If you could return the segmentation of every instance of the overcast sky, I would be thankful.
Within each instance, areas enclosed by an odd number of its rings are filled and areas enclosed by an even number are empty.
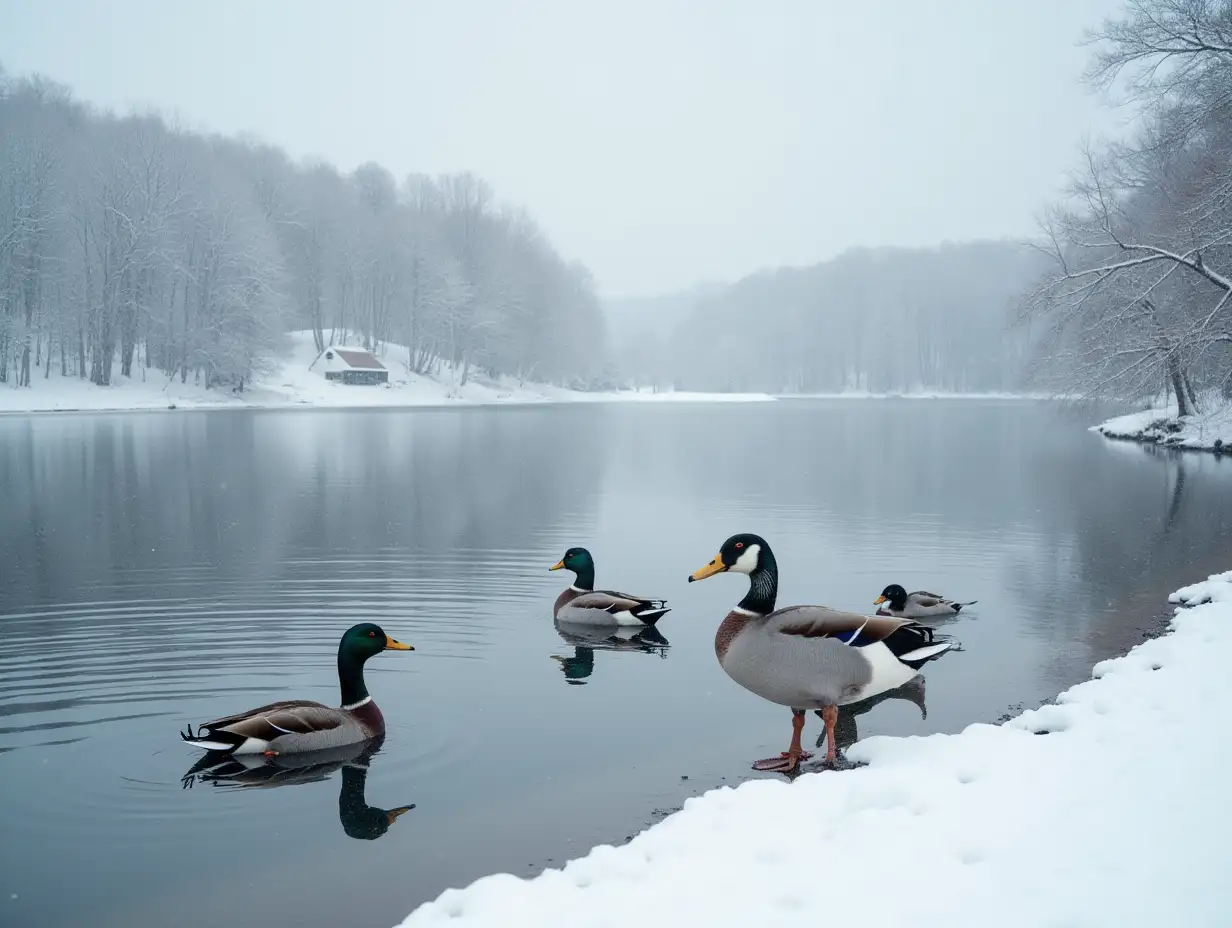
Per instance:
[[[1083,135],[1113,132],[1127,115],[1109,111],[1078,80],[1088,52],[1076,45],[1083,29],[1120,8],[1117,0],[753,0],[738,2],[534,0],[276,0],[181,3],[154,0],[0,0],[0,61],[11,74],[39,71],[71,86],[80,98],[111,108],[154,105],[194,128],[258,135],[298,156],[321,156],[346,170],[373,159],[396,173],[474,170],[491,181],[503,199],[526,205],[565,255],[590,265],[605,296],[648,294],[737,277],[768,265],[813,263],[855,245],[927,245],[945,240],[1028,235],[1036,212],[1062,185]]]

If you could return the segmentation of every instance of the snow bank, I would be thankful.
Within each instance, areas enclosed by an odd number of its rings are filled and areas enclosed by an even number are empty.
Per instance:
[[[1094,678],[1063,693],[1056,704],[1030,711],[1003,725],[974,724],[958,735],[867,739],[848,753],[869,766],[848,772],[805,775],[793,783],[759,780],[707,793],[621,847],[597,847],[586,857],[527,881],[506,875],[488,877],[418,908],[402,924],[407,928],[508,926],[742,926],[789,921],[805,925],[910,926],[1226,926],[1232,918],[1232,883],[1227,879],[1232,808],[1225,785],[1232,747],[1222,729],[1232,710],[1232,680],[1225,665],[1232,648],[1232,577],[1232,571],[1178,592],[1173,599],[1204,604],[1178,609],[1168,636],[1143,643],[1125,656],[1095,665]]]
[[[49,379],[37,378],[31,388],[0,387],[0,413],[83,410],[100,411],[157,409],[328,407],[422,407],[461,404],[520,404],[578,402],[732,402],[773,401],[770,395],[630,391],[589,393],[541,384],[519,384],[512,379],[494,380],[476,375],[460,386],[447,365],[441,377],[413,374],[405,368],[406,348],[388,344],[377,354],[390,371],[389,386],[352,386],[326,380],[319,370],[308,370],[318,355],[310,331],[290,334],[291,351],[287,357],[276,360],[271,373],[258,377],[242,394],[232,393],[229,388],[208,390],[190,383],[183,385],[153,369],[128,379],[117,375],[109,388],[53,373]]]
[[[1221,404],[1215,397],[1206,399],[1206,407],[1212,411],[1178,418],[1176,406],[1156,408],[1116,417],[1091,428],[1108,438],[1130,440],[1192,450],[1225,450],[1232,453],[1232,403]]]

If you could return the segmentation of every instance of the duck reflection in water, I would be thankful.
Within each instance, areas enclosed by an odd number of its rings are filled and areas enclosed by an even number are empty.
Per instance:
[[[595,650],[618,651],[639,651],[649,654],[655,654],[664,659],[670,646],[668,641],[654,626],[601,628],[570,623],[555,619],[554,626],[564,642],[574,646],[574,654],[570,656],[553,654],[551,658],[559,663],[567,683],[571,685],[583,685],[594,670]]]
[[[274,788],[327,780],[335,771],[341,769],[341,786],[338,799],[338,817],[344,831],[349,837],[360,840],[373,840],[384,835],[400,816],[415,808],[414,804],[385,809],[369,806],[365,798],[366,780],[370,764],[384,742],[382,737],[371,741],[327,750],[267,757],[260,755],[240,755],[212,752],[203,755],[182,777],[182,786],[187,789],[197,783],[227,788]]]

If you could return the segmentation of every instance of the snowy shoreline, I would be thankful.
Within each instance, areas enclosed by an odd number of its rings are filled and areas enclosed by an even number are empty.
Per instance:
[[[1231,570],[1175,592],[1168,600],[1178,606],[1165,634],[1094,666],[1092,679],[1062,692],[1055,702],[1023,713],[1001,725],[975,723],[956,735],[866,739],[847,751],[850,758],[868,764],[851,772],[808,774],[793,782],[757,780],[709,791],[620,847],[601,846],[577,860],[528,880],[505,874],[490,876],[419,907],[401,923],[407,928],[449,924],[463,928],[516,925],[651,926],[685,921],[725,927],[779,918],[851,922],[866,926],[1085,925],[1224,925],[1232,902],[1225,837],[1232,820],[1222,784],[1232,748],[1217,732],[1232,704],[1232,688],[1222,664],[1232,641],[1232,575]]]
[[[715,394],[680,392],[585,392],[545,384],[516,382],[513,378],[491,379],[477,374],[462,384],[448,365],[442,365],[439,376],[409,372],[403,362],[407,349],[393,344],[384,346],[378,355],[389,370],[388,386],[357,386],[328,381],[312,367],[318,355],[311,332],[293,332],[288,335],[288,355],[274,361],[271,371],[257,377],[241,395],[224,388],[211,390],[154,372],[153,380],[115,376],[112,386],[102,387],[71,376],[37,377],[30,388],[0,388],[0,415],[17,414],[253,409],[405,409],[471,406],[557,404],[587,402],[771,402],[774,398],[767,394]]]
[[[435,398],[409,397],[399,393],[383,402],[373,402],[372,397],[381,397],[377,387],[334,387],[355,392],[354,402],[322,402],[263,396],[258,389],[236,396],[218,391],[200,391],[205,397],[177,392],[156,400],[149,391],[122,395],[129,403],[115,403],[115,391],[125,391],[125,386],[99,387],[87,383],[80,393],[33,396],[33,403],[17,402],[31,395],[23,390],[12,390],[20,395],[12,399],[0,389],[0,417],[52,414],[221,411],[226,410],[272,411],[348,409],[353,411],[439,409],[502,406],[559,406],[586,403],[708,404],[753,403],[800,400],[874,401],[891,400],[1007,400],[1033,402],[1052,398],[1028,394],[957,394],[935,393],[903,394],[809,394],[711,393],[684,391],[646,392],[642,391],[586,392],[540,386],[511,392],[500,391],[488,398],[455,397]]]
[[[103,414],[246,411],[323,411],[434,410],[466,408],[514,407],[620,403],[669,403],[690,404],[772,402],[776,397],[758,394],[712,394],[683,392],[677,393],[642,394],[624,391],[616,393],[578,393],[574,396],[553,396],[482,399],[449,399],[441,401],[373,402],[369,401],[318,403],[304,401],[278,401],[219,398],[218,402],[170,400],[161,406],[151,403],[127,405],[36,405],[17,407],[5,407],[0,394],[0,418],[57,414]],[[358,390],[376,388],[352,388]]]
[[[1065,399],[1056,395],[1044,393],[984,392],[948,392],[932,390],[920,390],[913,392],[878,392],[852,391],[827,393],[775,394],[776,399],[788,400],[797,399],[804,400],[829,399],[838,400],[985,400],[1048,401]]]
[[[1150,409],[1112,418],[1089,429],[1109,439],[1157,445],[1184,450],[1213,452],[1217,454],[1232,453],[1232,403],[1221,405],[1212,400],[1207,402],[1214,411],[1179,417],[1175,405]]]
[[[257,376],[242,394],[234,394],[227,388],[208,390],[152,370],[153,380],[135,365],[140,377],[115,376],[111,386],[102,387],[69,375],[36,376],[31,387],[0,386],[0,416],[62,412],[66,413],[254,409],[416,409],[506,405],[559,405],[577,403],[736,403],[826,399],[853,400],[933,399],[938,400],[1036,400],[1053,398],[1039,394],[989,393],[952,393],[930,390],[902,393],[849,392],[822,394],[725,393],[634,390],[590,392],[508,378],[489,378],[479,372],[462,385],[449,364],[439,363],[436,375],[413,373],[405,366],[406,348],[392,343],[383,345],[376,354],[390,372],[387,386],[359,386],[327,381],[314,366],[319,355],[311,331],[288,333],[286,355],[274,360],[268,373]]]

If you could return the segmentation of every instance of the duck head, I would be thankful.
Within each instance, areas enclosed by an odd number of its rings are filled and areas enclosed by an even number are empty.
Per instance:
[[[730,536],[723,544],[718,554],[708,563],[689,575],[689,582],[702,580],[722,572],[732,571],[749,575],[765,567],[770,554],[769,546],[761,536],[747,533]]]
[[[375,623],[361,623],[353,626],[344,633],[339,644],[339,659],[345,657],[352,661],[362,662],[385,650],[395,650],[410,651],[414,650],[413,646],[398,641],[389,636]]]
[[[887,585],[878,598],[874,600],[873,605],[880,605],[884,603],[889,602],[893,608],[902,609],[905,605],[907,598],[907,591],[901,585],[895,584]]]
[[[580,547],[571,547],[565,553],[561,560],[549,568],[550,571],[565,569],[577,574],[594,570],[593,558],[587,549]]]

